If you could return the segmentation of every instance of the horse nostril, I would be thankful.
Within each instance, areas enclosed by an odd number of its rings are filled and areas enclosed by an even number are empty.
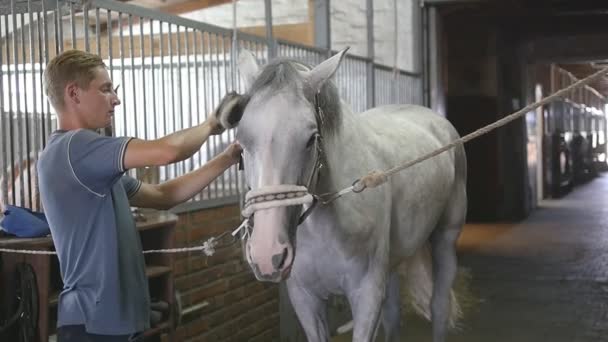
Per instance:
[[[273,255],[272,258],[272,263],[276,270],[280,270],[283,266],[287,257],[288,252],[287,248],[284,248],[282,253]]]

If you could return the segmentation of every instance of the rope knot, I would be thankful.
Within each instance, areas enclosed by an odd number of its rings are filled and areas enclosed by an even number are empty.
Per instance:
[[[357,193],[361,192],[367,188],[374,188],[385,183],[388,179],[387,173],[380,171],[374,170],[367,175],[358,180],[353,183],[353,192]]]

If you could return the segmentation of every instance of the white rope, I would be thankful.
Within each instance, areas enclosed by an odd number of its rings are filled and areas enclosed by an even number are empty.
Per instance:
[[[10,249],[0,248],[0,252],[8,253],[23,254],[30,254],[37,255],[35,254],[46,255],[56,255],[56,252],[52,251],[34,250],[32,250]]]
[[[214,251],[215,246],[217,243],[216,238],[212,238],[208,240],[201,246],[178,248],[149,250],[143,251],[143,254],[156,253],[178,253],[196,251]],[[57,255],[56,251],[30,250],[14,249],[10,249],[0,248],[0,252],[9,253],[19,254],[42,255]]]
[[[145,250],[141,253],[145,254],[160,253],[166,254],[171,253],[181,253],[197,251],[203,251],[208,256],[215,254],[215,249],[219,243],[219,240],[226,236],[229,231],[227,231],[215,237],[212,237],[205,241],[202,245],[198,246],[177,248],[161,249]],[[33,250],[0,248],[0,252],[18,254],[43,255],[57,255],[56,251]],[[237,228],[230,232],[233,237],[237,235],[239,231],[248,225],[248,219],[245,219]]]

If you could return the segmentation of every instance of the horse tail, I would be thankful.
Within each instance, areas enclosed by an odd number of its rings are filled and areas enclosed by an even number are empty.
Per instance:
[[[433,280],[431,250],[430,243],[427,242],[418,249],[415,254],[399,265],[397,271],[400,277],[400,289],[403,309],[401,314],[406,314],[412,312],[431,322],[431,300],[433,289]],[[455,328],[458,322],[462,317],[462,312],[456,292],[451,288],[451,305],[449,317],[449,328]]]

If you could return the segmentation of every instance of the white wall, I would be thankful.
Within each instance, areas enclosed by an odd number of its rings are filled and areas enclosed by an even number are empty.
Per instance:
[[[303,23],[308,21],[308,0],[272,0],[272,4],[273,24],[277,25]],[[233,24],[233,12],[232,3],[225,4],[180,15],[190,19],[204,22],[222,27],[231,28]],[[265,25],[265,15],[264,0],[239,0],[237,3],[237,27],[261,26]]]
[[[380,63],[391,66],[395,65],[395,33],[397,36],[397,68],[415,72],[415,56],[413,15],[414,4],[418,0],[374,0],[374,40],[375,60]],[[334,50],[350,45],[352,53],[367,57],[366,5],[366,0],[331,0],[331,43]],[[397,18],[398,28],[395,30],[395,1],[397,5]]]
[[[374,45],[376,61],[382,64],[393,66],[395,50],[395,17],[394,5],[396,1],[398,25],[397,36],[397,65],[400,69],[415,71],[415,58],[413,9],[416,8],[417,0],[374,0]],[[329,0],[331,9],[331,43],[333,49],[340,49],[350,45],[350,53],[367,57],[366,9],[366,0]],[[308,10],[309,0],[272,0],[273,25],[304,23],[309,21]],[[265,26],[264,9],[264,0],[238,0],[237,5],[237,27]],[[205,9],[181,15],[184,17],[228,28],[232,27],[232,3]]]

